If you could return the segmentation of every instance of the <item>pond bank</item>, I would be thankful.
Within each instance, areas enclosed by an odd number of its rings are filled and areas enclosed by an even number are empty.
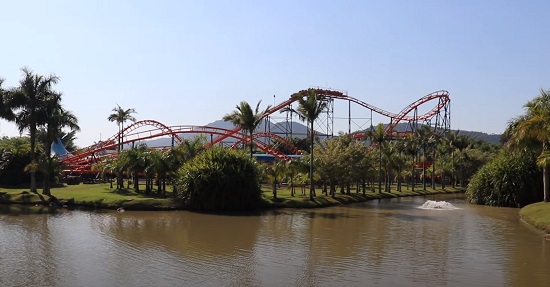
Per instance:
[[[109,184],[82,184],[59,187],[51,189],[52,197],[42,195],[41,191],[33,193],[21,188],[0,188],[0,204],[13,204],[52,205],[63,207],[93,208],[102,209],[116,209],[121,207],[127,210],[180,210],[185,208],[170,198],[170,192],[166,198],[157,197],[155,192],[147,196],[141,193],[136,193],[131,189],[117,190],[111,188]],[[264,186],[262,208],[315,208],[362,202],[375,199],[391,198],[411,196],[457,193],[463,192],[462,189],[449,187],[445,189],[432,189],[422,190],[419,186],[413,191],[404,187],[401,192],[394,190],[390,192],[381,192],[369,190],[364,194],[353,190],[348,194],[337,193],[334,198],[330,196],[324,196],[319,188],[313,201],[309,199],[308,191],[304,192],[298,191],[295,196],[290,196],[290,189],[284,188],[278,190],[277,198],[273,198],[271,189]]]
[[[520,218],[525,222],[546,233],[550,233],[550,202],[539,202],[537,203],[531,204],[524,207],[520,210]],[[546,239],[550,240],[550,238]]]

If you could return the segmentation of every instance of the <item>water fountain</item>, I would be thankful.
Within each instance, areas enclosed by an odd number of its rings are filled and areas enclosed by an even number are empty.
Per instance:
[[[422,209],[439,210],[450,210],[459,209],[450,203],[445,201],[437,201],[427,200],[423,205],[418,208]]]

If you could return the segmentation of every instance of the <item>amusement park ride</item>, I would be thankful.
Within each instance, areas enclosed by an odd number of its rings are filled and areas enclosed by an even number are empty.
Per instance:
[[[210,141],[206,143],[206,147],[218,144],[223,144],[224,140],[232,139],[231,148],[237,147],[241,143],[253,141],[256,147],[278,159],[289,160],[291,156],[268,144],[269,139],[275,139],[286,146],[286,150],[290,150],[297,154],[301,153],[287,140],[293,137],[293,120],[291,112],[287,112],[284,123],[277,125],[280,130],[273,130],[259,131],[253,134],[252,139],[238,127],[231,129],[207,126],[192,126],[188,125],[174,126],[167,126],[155,120],[143,120],[133,123],[105,141],[65,154],[57,154],[61,162],[68,167],[64,172],[73,174],[90,173],[92,165],[106,155],[115,156],[112,151],[116,150],[120,140],[120,146],[130,145],[147,140],[164,137],[170,137],[172,146],[180,144],[185,140],[181,138],[184,134],[209,135]],[[327,102],[324,118],[319,120],[324,123],[315,130],[329,137],[334,136],[334,101],[343,101],[348,103],[348,133],[353,134],[356,138],[360,138],[364,135],[365,129],[352,132],[351,104],[353,104],[370,111],[370,125],[372,129],[372,119],[373,113],[390,119],[385,128],[386,135],[396,138],[416,131],[419,126],[426,125],[431,127],[434,131],[445,132],[450,130],[450,98],[448,92],[443,90],[429,94],[408,105],[398,113],[389,112],[349,96],[345,92],[329,89],[315,88],[317,95]],[[270,117],[284,108],[293,105],[297,100],[294,94],[281,103],[268,109],[264,116],[265,121],[270,122]],[[419,108],[429,103],[435,103],[434,107],[425,112],[419,112]],[[395,127],[400,123],[406,123],[406,129],[398,132]],[[297,93],[305,95],[308,90],[303,90]]]

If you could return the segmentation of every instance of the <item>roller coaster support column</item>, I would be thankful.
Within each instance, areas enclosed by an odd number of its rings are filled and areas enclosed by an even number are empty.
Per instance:
[[[351,101],[348,100],[348,134],[351,134]]]

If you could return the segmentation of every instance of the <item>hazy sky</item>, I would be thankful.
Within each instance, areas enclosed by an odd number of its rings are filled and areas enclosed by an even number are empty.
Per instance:
[[[549,1],[468,0],[452,1],[214,1],[133,1],[19,0],[2,2],[0,21],[0,77],[6,78],[5,87],[15,86],[21,78],[21,67],[26,66],[41,74],[55,73],[62,79],[55,89],[64,93],[63,106],[77,114],[81,128],[76,144],[83,147],[116,134],[117,125],[106,120],[115,105],[137,109],[136,119],[155,119],[167,125],[203,125],[219,119],[243,99],[254,105],[261,99],[263,106],[281,102],[297,91],[314,86],[327,87],[347,91],[348,95],[395,113],[421,97],[437,90],[448,90],[451,96],[452,129],[501,133],[510,119],[522,113],[524,103],[539,94],[540,88],[550,88],[550,26],[548,22]],[[14,125],[0,120],[0,135],[18,136]],[[367,117],[370,113],[363,109],[364,116],[354,111],[354,115]]]

